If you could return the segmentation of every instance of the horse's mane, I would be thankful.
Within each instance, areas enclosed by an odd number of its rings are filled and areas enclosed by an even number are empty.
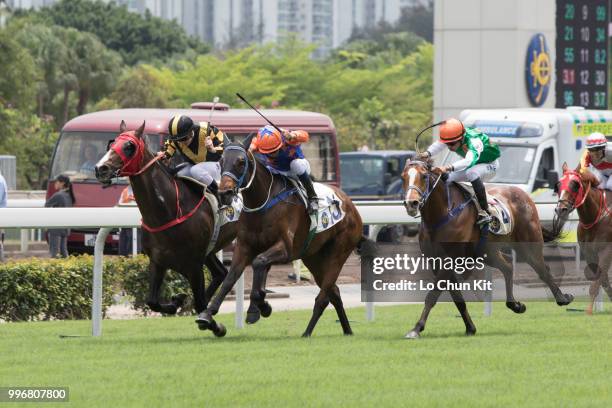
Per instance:
[[[583,182],[591,184],[592,187],[596,187],[599,185],[599,181],[595,175],[590,171],[587,169],[582,169],[581,170],[580,165],[576,170],[580,177]]]

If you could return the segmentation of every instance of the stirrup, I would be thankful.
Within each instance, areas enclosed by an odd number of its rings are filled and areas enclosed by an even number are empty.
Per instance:
[[[477,225],[488,224],[493,220],[492,216],[486,211],[484,210],[482,210],[478,212],[478,219],[476,223]]]
[[[318,197],[308,198],[308,210],[309,214],[314,214],[318,212],[319,208]]]

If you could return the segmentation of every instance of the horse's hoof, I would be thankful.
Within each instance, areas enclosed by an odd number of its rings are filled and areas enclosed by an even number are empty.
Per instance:
[[[526,306],[520,302],[507,302],[506,305],[509,309],[511,309],[514,313],[521,314],[525,312],[526,310]]]
[[[181,293],[173,296],[172,296],[171,300],[174,305],[178,308],[182,308],[188,296],[187,294]]]
[[[266,318],[270,316],[272,312],[272,308],[270,304],[266,301],[264,301],[264,302],[258,305],[259,310],[261,314],[264,318]]]
[[[416,339],[420,338],[420,333],[415,330],[412,330],[406,334],[404,338],[407,339]]]
[[[211,328],[212,326],[213,320],[210,314],[205,311],[199,314],[195,321],[198,326],[200,330],[206,330]]]
[[[562,294],[562,298],[561,300],[557,300],[557,304],[560,306],[564,306],[569,304],[574,300],[574,296],[571,294]]]
[[[260,320],[261,313],[258,311],[254,312],[247,312],[247,316],[245,320],[247,324],[253,324]]]
[[[215,337],[219,337],[220,338],[225,336],[227,332],[226,328],[223,324],[219,323],[217,323],[217,329],[214,331],[213,332]]]

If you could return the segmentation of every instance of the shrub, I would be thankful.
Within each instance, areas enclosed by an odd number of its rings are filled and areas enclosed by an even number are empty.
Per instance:
[[[0,264],[0,319],[8,321],[46,320],[53,319],[86,319],[91,317],[92,294],[93,260],[92,255],[81,255],[62,259],[31,259],[12,261]],[[147,314],[150,310],[146,304],[149,289],[148,266],[148,257],[141,255],[133,258],[127,257],[105,257],[103,281],[103,314],[112,303],[113,295],[122,292],[132,301],[132,307]],[[187,315],[193,311],[193,302],[191,289],[187,281],[180,274],[169,271],[162,286],[161,298],[169,300],[174,294],[183,293],[188,295],[181,312]]]

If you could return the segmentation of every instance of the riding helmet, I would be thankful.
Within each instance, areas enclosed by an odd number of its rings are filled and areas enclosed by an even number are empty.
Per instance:
[[[607,140],[603,133],[597,132],[593,132],[595,133],[590,134],[587,139],[586,142],[586,148],[589,150],[597,150],[603,148],[605,148],[607,144]]]
[[[452,143],[462,139],[465,132],[464,124],[459,120],[454,118],[450,118],[443,123],[440,128],[440,141],[445,144]]]
[[[283,144],[282,136],[278,129],[272,126],[268,125],[260,129],[259,129],[257,137],[258,138],[257,143],[258,149],[261,153],[265,154],[272,153],[277,150],[281,148]]]
[[[185,140],[188,136],[194,125],[193,121],[190,117],[183,115],[176,115],[170,120],[168,129],[169,135],[169,139],[174,141],[178,141]]]

